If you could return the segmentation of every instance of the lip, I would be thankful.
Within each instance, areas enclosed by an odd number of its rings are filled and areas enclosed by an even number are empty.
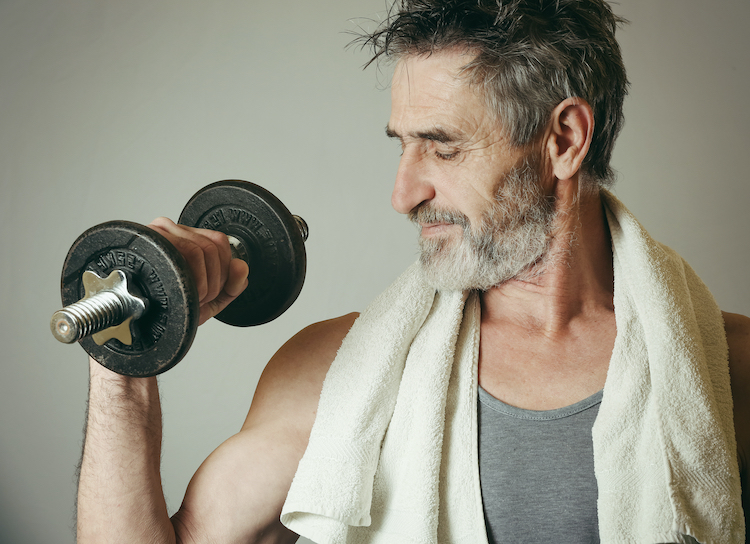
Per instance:
[[[420,223],[421,229],[421,235],[424,237],[441,234],[445,232],[450,228],[456,225],[452,223],[440,222],[434,223]]]

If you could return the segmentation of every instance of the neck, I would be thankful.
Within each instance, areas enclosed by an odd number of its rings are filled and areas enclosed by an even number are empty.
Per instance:
[[[569,330],[572,322],[581,318],[588,319],[602,311],[613,312],[613,273],[610,235],[598,190],[579,194],[577,183],[559,184],[555,189],[557,217],[549,250],[545,258],[537,264],[522,278],[512,280],[482,293],[482,323],[489,326],[510,322],[549,335],[563,334]]]

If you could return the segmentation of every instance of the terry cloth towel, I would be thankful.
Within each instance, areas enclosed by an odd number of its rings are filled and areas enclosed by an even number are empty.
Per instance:
[[[289,529],[320,544],[337,543],[487,543],[477,463],[476,403],[480,310],[476,293],[436,292],[425,283],[416,263],[366,309],[345,339],[323,385],[317,417],[280,518]],[[607,192],[602,195],[613,240],[617,335],[598,416],[593,431],[595,471],[599,490],[600,539],[602,543],[690,543],[692,537],[704,544],[745,543],[725,338],[721,313],[709,292],[689,266],[673,251],[653,241],[621,203]]]

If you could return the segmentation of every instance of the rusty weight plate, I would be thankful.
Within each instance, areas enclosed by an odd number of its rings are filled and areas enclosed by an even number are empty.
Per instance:
[[[149,307],[144,315],[131,323],[132,345],[128,346],[113,338],[100,347],[89,336],[80,340],[81,346],[97,361],[114,372],[129,376],[142,377],[157,375],[176,365],[186,354],[192,343],[198,327],[199,309],[197,290],[185,260],[169,241],[158,233],[142,225],[125,221],[112,221],[90,228],[79,237],[70,249],[63,266],[61,286],[62,302],[65,307],[84,297],[82,274],[87,269],[104,278],[115,269],[122,270],[128,277],[135,294],[149,299]]]
[[[251,326],[266,323],[281,315],[296,300],[303,286],[306,269],[306,255],[304,241],[298,225],[293,216],[280,200],[267,190],[250,182],[238,180],[227,180],[211,184],[198,191],[190,200],[181,214],[179,221],[183,225],[220,231],[239,239],[244,249],[240,256],[249,266],[249,284],[245,291],[223,311],[216,318],[225,323],[236,326]]]

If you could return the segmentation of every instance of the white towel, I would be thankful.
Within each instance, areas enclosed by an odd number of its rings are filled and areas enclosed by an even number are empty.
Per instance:
[[[744,523],[734,430],[726,338],[721,313],[710,292],[685,261],[672,250],[654,241],[622,204],[610,194],[603,193],[614,248],[616,340],[597,421],[593,430],[595,471],[599,490],[600,535],[602,542],[687,542],[681,535],[690,535],[703,544],[744,543]]]
[[[478,295],[453,292],[437,293],[423,282],[419,266],[413,265],[361,315],[350,331],[326,377],[308,447],[297,471],[280,518],[288,528],[318,543],[487,543],[477,463],[476,396],[480,317]],[[600,536],[603,543],[689,542],[687,534],[706,544],[728,544],[745,542],[723,320],[710,293],[681,258],[652,239],[612,195],[604,193],[615,256],[615,310],[618,333],[598,417],[593,430],[595,470],[599,489]]]

